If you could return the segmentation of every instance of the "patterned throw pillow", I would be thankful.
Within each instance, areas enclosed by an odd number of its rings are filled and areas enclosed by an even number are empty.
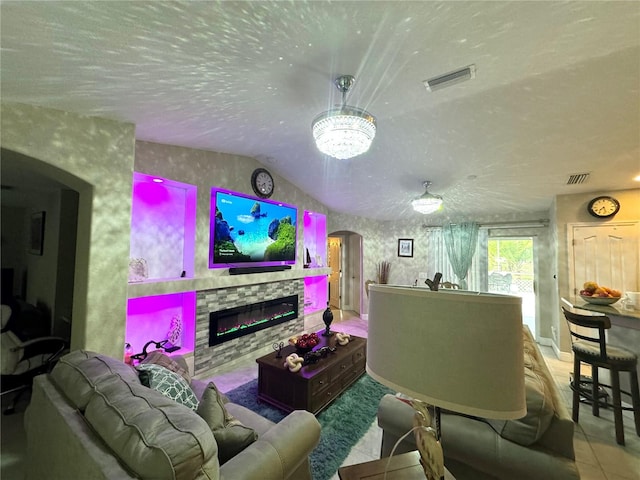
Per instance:
[[[198,400],[195,394],[189,385],[182,376],[164,367],[154,364],[141,364],[136,367],[139,372],[139,377],[142,384],[159,392],[165,396],[193,410],[198,408]]]
[[[183,368],[179,363],[172,358],[164,354],[159,350],[155,350],[148,354],[146,358],[141,361],[141,364],[154,364],[162,366],[182,376],[189,385],[191,382],[191,377],[188,371]]]
[[[204,392],[200,403],[197,409],[197,413],[206,421],[214,435],[218,448],[218,457],[221,465],[238,454],[258,438],[257,433],[252,429],[245,426],[228,412],[224,405],[223,397],[213,382],[210,382]]]

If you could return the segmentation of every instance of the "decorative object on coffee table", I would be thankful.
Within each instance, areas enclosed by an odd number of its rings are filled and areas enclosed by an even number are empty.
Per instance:
[[[342,346],[346,345],[349,343],[350,339],[350,335],[345,333],[339,332],[337,333],[336,334],[336,339],[338,344]]]
[[[367,349],[367,371],[372,378],[411,397],[434,407],[436,442],[440,440],[440,408],[484,418],[509,420],[523,417],[527,411],[525,398],[521,298],[513,296],[464,292],[459,290],[438,291],[389,285],[371,285],[370,292]],[[433,456],[442,456],[440,446],[429,449],[430,440],[423,433],[416,435],[424,469],[434,463]],[[439,476],[442,472],[435,471],[426,474]],[[437,459],[436,465],[443,463],[443,459]]]
[[[327,357],[329,353],[333,353],[336,351],[336,347],[330,347],[324,346],[317,350],[309,352],[304,355],[304,361],[303,365],[308,365],[316,363],[322,359]]]
[[[312,349],[318,345],[320,341],[318,337],[317,333],[314,332],[310,334],[305,333],[299,336],[294,336],[289,339],[289,343],[295,347],[298,354],[302,356],[306,353],[310,352]]]
[[[293,373],[297,373],[302,367],[304,363],[304,358],[299,356],[295,353],[291,353],[293,354],[288,355],[284,363],[284,367],[289,369]]]
[[[330,330],[330,326],[332,322],[334,317],[332,312],[329,306],[329,302],[327,302],[327,307],[323,314],[323,321],[326,327],[325,331],[321,334],[326,337],[333,335],[333,334]]]
[[[283,347],[284,347],[284,342],[281,342],[277,343],[277,342],[272,345],[273,350],[276,352],[276,358],[282,358],[281,352]]]

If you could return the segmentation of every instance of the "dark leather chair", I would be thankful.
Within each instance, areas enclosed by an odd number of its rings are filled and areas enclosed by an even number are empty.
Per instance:
[[[52,368],[54,363],[65,350],[66,342],[63,338],[47,336],[29,339],[20,337],[19,319],[16,314],[17,309],[2,303],[0,312],[1,326],[0,338],[1,342],[0,347],[1,361],[0,365],[1,383],[0,396],[16,393],[4,411],[6,415],[14,412],[17,401],[22,393],[30,389],[34,375],[47,372]]]
[[[606,340],[605,331],[611,328],[611,323],[609,317],[602,315],[583,315],[570,311],[563,306],[562,309],[570,331],[574,358],[573,378],[571,382],[571,388],[573,392],[573,421],[578,423],[580,399],[583,395],[592,406],[592,415],[599,416],[599,407],[603,404],[613,409],[617,444],[625,445],[622,410],[633,410],[636,433],[640,437],[640,396],[638,383],[637,368],[638,359],[636,354],[624,348],[607,344]],[[581,363],[591,364],[592,378],[590,389],[581,381]],[[629,372],[631,392],[620,390],[620,372]],[[610,371],[611,385],[602,384],[598,377],[598,368],[603,368]],[[612,403],[601,400],[600,389],[601,385],[611,389]],[[621,403],[621,392],[630,395],[632,399],[632,407],[623,407]]]

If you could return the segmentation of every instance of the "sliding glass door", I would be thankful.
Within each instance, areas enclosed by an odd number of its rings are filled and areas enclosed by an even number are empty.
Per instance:
[[[527,325],[535,337],[536,333],[536,311],[534,253],[534,237],[490,237],[488,241],[487,252],[488,270],[487,274],[488,282],[488,291],[494,293],[500,293],[520,296],[522,300],[523,323]]]

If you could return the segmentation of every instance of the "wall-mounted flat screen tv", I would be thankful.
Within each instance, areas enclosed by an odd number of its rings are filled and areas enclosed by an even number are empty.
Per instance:
[[[290,265],[295,264],[296,256],[297,221],[297,207],[270,200],[260,199],[239,193],[213,187],[211,191],[211,212],[210,235],[209,268],[225,268]]]

